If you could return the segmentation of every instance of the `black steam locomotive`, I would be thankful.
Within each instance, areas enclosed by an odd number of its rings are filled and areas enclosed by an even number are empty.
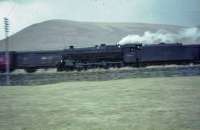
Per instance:
[[[200,44],[194,44],[186,45],[179,43],[169,44],[163,43],[158,44],[154,44],[148,45],[136,44],[114,45],[108,45],[102,44],[99,46],[84,48],[75,48],[72,46],[68,49],[57,51],[47,51],[25,52],[10,52],[10,66],[11,70],[18,69],[25,69],[28,73],[34,72],[38,69],[42,69],[55,68],[59,71],[83,70],[95,68],[104,68],[106,69],[112,67],[125,67],[123,66],[141,67],[151,65],[179,64],[190,64],[188,63],[199,64],[200,62]],[[0,71],[3,72],[5,71],[5,65],[6,61],[4,53],[0,53]]]
[[[151,65],[177,64],[185,64],[192,63],[196,64],[200,63],[200,45],[184,45],[179,43],[173,44],[169,44],[161,43],[159,44],[146,45],[138,44],[115,45],[109,45],[101,44],[103,45],[87,48],[73,48],[73,46],[72,46],[68,49],[64,50],[62,57],[62,59],[58,66],[58,71],[67,70],[79,70],[91,68],[95,68],[99,67],[99,68],[120,67],[126,66],[139,67]]]

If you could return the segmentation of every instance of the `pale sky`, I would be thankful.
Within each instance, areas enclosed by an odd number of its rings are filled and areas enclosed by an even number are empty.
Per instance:
[[[188,26],[193,26],[200,25],[200,0],[0,0],[0,39],[4,38],[3,17],[9,17],[11,25],[10,29],[12,34],[32,24],[52,19],[61,19],[81,21],[86,21],[109,22],[138,22],[147,23],[168,24]]]

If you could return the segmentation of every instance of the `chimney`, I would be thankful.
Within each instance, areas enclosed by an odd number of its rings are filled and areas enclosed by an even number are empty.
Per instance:
[[[74,49],[74,46],[72,45],[68,47],[71,49]]]

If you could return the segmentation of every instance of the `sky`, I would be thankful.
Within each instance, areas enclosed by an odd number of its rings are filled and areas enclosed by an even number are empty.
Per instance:
[[[62,19],[80,21],[108,22],[135,22],[163,24],[167,24],[187,26],[195,26],[200,25],[200,0],[0,0],[0,39],[4,38],[4,29],[3,18],[8,16],[10,23],[10,34],[15,33],[30,25],[48,20],[55,19]]]

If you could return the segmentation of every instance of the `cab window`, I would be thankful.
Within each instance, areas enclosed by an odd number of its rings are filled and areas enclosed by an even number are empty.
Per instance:
[[[130,47],[130,52],[134,52],[135,48],[134,50],[134,47]]]

